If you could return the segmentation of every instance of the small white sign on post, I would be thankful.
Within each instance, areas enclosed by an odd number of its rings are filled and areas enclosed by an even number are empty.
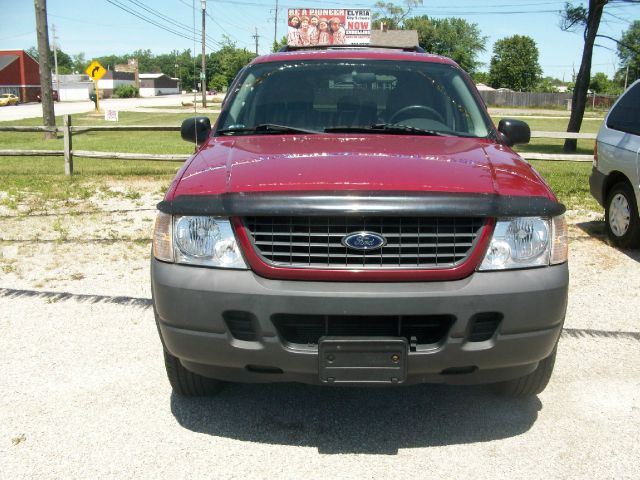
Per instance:
[[[105,121],[109,121],[118,122],[119,119],[118,116],[119,111],[110,109],[105,109],[105,113],[104,118]]]

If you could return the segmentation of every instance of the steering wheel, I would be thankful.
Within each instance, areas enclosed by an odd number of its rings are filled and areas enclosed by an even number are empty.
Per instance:
[[[440,113],[436,110],[434,108],[422,105],[410,105],[402,108],[393,114],[391,118],[389,119],[389,123],[395,123],[398,117],[400,117],[407,112],[414,110],[429,114],[427,116],[423,115],[419,115],[420,117],[427,118],[431,118],[439,121],[444,124],[446,123],[444,119]]]

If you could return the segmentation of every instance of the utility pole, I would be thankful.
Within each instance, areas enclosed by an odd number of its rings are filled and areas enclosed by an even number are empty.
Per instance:
[[[628,79],[629,68],[629,65],[627,65],[626,70],[625,76],[624,91],[628,90],[627,89]]]
[[[278,40],[277,35],[278,15],[278,0],[276,0],[275,6],[275,10],[274,27],[274,45],[276,44]]]
[[[259,54],[259,39],[258,30],[256,26],[255,29],[255,34],[251,37],[255,39],[255,51],[257,57]]]
[[[55,24],[52,24],[52,33],[53,45],[54,59],[54,63],[56,83],[58,94],[59,96],[60,92],[60,84],[58,71],[57,52],[57,41],[56,43],[57,38],[56,33]]]
[[[202,104],[203,108],[206,108],[206,65],[205,54],[206,56],[205,47],[205,30],[206,4],[206,0],[201,0],[202,14],[202,53],[201,72],[200,79],[201,77],[202,100]]]
[[[52,87],[51,68],[49,58],[50,51],[49,44],[48,30],[46,6],[46,0],[34,0],[39,59],[39,66],[41,93],[43,117],[43,122],[45,127],[55,128],[55,117],[52,93]],[[49,131],[45,133],[45,138],[49,139],[53,139],[57,137],[56,131]]]

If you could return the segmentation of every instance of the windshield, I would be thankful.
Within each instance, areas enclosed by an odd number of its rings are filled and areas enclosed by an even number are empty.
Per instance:
[[[314,133],[330,131],[367,131],[371,129],[377,133],[416,133],[420,130],[434,134],[480,137],[488,137],[489,127],[481,108],[472,94],[461,72],[451,65],[414,61],[354,60],[336,59],[262,63],[247,68],[225,108],[218,129],[218,134],[243,135],[261,133],[295,133],[304,130]]]

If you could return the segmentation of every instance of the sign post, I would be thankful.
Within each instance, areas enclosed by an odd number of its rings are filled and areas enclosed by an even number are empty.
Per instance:
[[[95,103],[96,107],[96,111],[99,111],[99,92],[98,83],[99,79],[103,77],[106,73],[106,69],[98,62],[94,60],[87,68],[84,72],[94,81],[95,87],[95,93],[96,99]]]

